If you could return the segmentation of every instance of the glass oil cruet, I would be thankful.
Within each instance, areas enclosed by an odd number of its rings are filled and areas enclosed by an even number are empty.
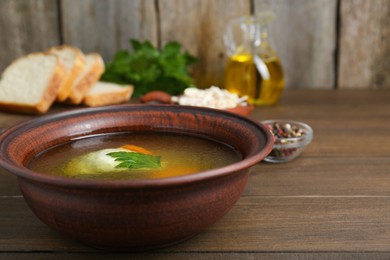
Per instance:
[[[224,38],[225,44],[229,58],[225,69],[224,82],[224,86],[227,90],[240,96],[248,96],[248,102],[254,105],[270,105],[277,102],[284,88],[285,81],[282,66],[279,58],[275,52],[271,47],[267,40],[267,29],[268,25],[274,18],[273,12],[265,12],[252,16],[247,16],[234,19],[227,24],[227,29]]]

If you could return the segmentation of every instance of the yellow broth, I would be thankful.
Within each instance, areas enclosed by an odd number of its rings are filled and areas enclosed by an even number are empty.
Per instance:
[[[130,179],[154,179],[171,177],[189,174],[225,166],[241,160],[241,156],[236,150],[229,146],[216,141],[196,136],[178,134],[156,133],[128,133],[126,134],[109,134],[89,137],[73,141],[50,149],[40,154],[29,164],[29,168],[35,171],[53,175],[84,179],[102,179],[107,180]],[[72,176],[65,174],[65,168],[69,161],[78,156],[106,148],[117,148],[127,144],[136,145],[144,148],[150,151],[155,155],[161,156],[161,162],[163,166],[161,169],[137,169],[139,170],[128,169],[118,172],[109,172],[94,174],[76,174]]]

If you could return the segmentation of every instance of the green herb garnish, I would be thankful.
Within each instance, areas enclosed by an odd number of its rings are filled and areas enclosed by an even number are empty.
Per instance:
[[[161,167],[160,156],[155,156],[147,154],[132,152],[113,152],[106,154],[108,155],[116,159],[114,160],[120,162],[119,164],[114,167],[116,168],[140,169],[145,168],[159,168]]]
[[[134,85],[134,91],[133,96],[138,97],[153,90],[159,90],[164,91],[172,95],[178,95],[182,93],[184,89],[193,86],[193,81],[188,72],[188,66],[198,60],[187,52],[181,52],[181,45],[176,42],[169,42],[160,50],[157,49],[148,41],[141,42],[133,39],[130,42],[133,48],[132,54],[125,50],[117,52],[113,60],[106,65],[106,69],[101,79],[103,81],[114,82],[120,84],[130,84]]]

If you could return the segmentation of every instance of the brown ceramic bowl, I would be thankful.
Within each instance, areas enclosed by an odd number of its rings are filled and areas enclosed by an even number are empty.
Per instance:
[[[247,181],[250,167],[259,162],[271,151],[273,143],[271,134],[261,125],[247,118],[227,112],[203,108],[162,105],[119,105],[102,108],[84,109],[41,117],[9,129],[0,136],[0,165],[17,176],[20,188],[28,205],[37,216],[50,227],[86,244],[94,247],[115,250],[144,250],[172,245],[190,238],[217,221],[228,212],[239,198]],[[48,175],[30,170],[26,166],[38,154],[47,149],[84,136],[129,131],[144,131],[185,133],[212,138],[235,147],[243,156],[243,160],[227,166],[184,176],[161,179],[109,181],[99,180],[81,180]]]

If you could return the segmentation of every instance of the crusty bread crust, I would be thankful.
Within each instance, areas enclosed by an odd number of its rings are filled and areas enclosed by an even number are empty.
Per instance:
[[[48,111],[55,100],[59,90],[60,86],[64,79],[66,70],[64,65],[59,61],[57,66],[54,70],[53,75],[51,79],[51,83],[49,84],[41,102],[37,105],[37,110],[38,108],[39,113],[44,113]]]
[[[90,56],[94,56],[94,62],[92,66],[82,80],[81,78],[80,82],[72,88],[70,95],[68,99],[69,103],[77,105],[78,104],[80,104],[90,88],[99,80],[104,71],[105,67],[104,62],[101,56],[97,53],[91,53],[86,55]]]
[[[23,113],[43,114],[47,112],[55,101],[61,99],[59,94],[62,87],[69,84],[75,91],[66,101],[73,104],[82,104],[93,107],[109,105],[127,102],[130,98],[133,92],[133,86],[129,85],[119,87],[118,90],[109,88],[104,88],[100,89],[101,85],[96,85],[98,89],[90,91],[99,79],[104,70],[104,62],[100,55],[96,53],[90,54],[96,56],[96,62],[86,69],[86,59],[83,53],[77,48],[70,46],[63,45],[63,46],[54,47],[45,52],[33,53],[22,57],[14,61],[6,69],[4,73],[9,69],[18,69],[17,67],[12,68],[12,64],[17,62],[20,59],[25,59],[34,55],[50,55],[51,59],[50,67],[51,71],[46,71],[45,76],[50,78],[45,78],[45,85],[39,85],[39,92],[35,92],[34,103],[30,104],[29,97],[18,100],[14,100],[6,98],[2,101],[0,99],[0,110]],[[65,48],[70,48],[78,54],[76,60],[72,59],[73,63],[73,67],[69,72],[69,68],[62,61],[63,59],[53,51],[54,48],[58,49]],[[62,98],[69,96],[64,93],[64,89],[62,89]],[[4,82],[5,86],[11,86],[12,83]],[[80,81],[72,87],[74,81]],[[40,63],[34,65],[40,66]],[[87,73],[83,70],[89,70]],[[8,92],[7,88],[4,93]],[[14,71],[9,72],[14,74]],[[26,85],[26,88],[30,87]]]
[[[63,45],[59,46],[53,47],[48,50],[49,52],[53,52],[55,50],[69,49],[75,53],[75,57],[73,65],[71,69],[65,73],[65,76],[63,81],[62,82],[58,91],[57,97],[57,101],[62,102],[66,100],[70,94],[73,84],[78,75],[83,71],[86,65],[86,60],[84,55],[81,50],[75,47],[67,45]]]
[[[34,105],[21,104],[15,103],[9,103],[0,101],[0,109],[6,111],[27,113],[32,114],[41,114],[47,112],[52,104],[55,100],[57,95],[58,90],[63,79],[65,74],[65,68],[56,55],[46,52],[39,53],[32,53],[15,60],[7,68],[7,69],[12,67],[12,64],[17,62],[19,59],[23,59],[28,58],[34,55],[49,55],[55,57],[57,61],[56,67],[53,69],[53,73],[48,85],[47,86],[45,93],[40,102]]]
[[[103,106],[108,105],[123,103],[127,102],[132,94],[133,92],[133,86],[128,85],[130,86],[124,86],[122,90],[121,91],[101,93],[93,95],[86,95],[83,101],[84,105],[91,107]]]

